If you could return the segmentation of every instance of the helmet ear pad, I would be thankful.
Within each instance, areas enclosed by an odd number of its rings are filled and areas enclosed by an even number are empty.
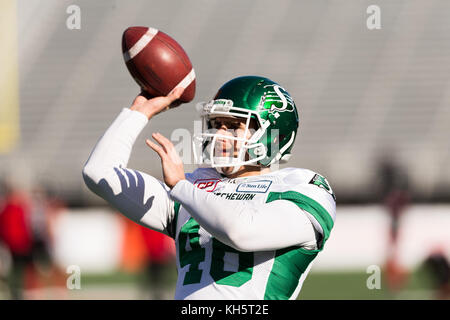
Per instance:
[[[264,158],[258,161],[258,164],[265,166],[269,166],[273,158],[275,157],[279,150],[278,146],[281,138],[277,129],[271,129],[267,130],[261,129],[265,132],[258,134],[262,136],[254,143],[259,143],[259,146],[255,148],[248,148],[248,154],[250,155],[250,159],[254,159],[260,157],[264,154]]]
[[[255,144],[258,142],[259,146],[255,148],[248,148],[248,154],[250,155],[250,159],[254,159],[260,157],[261,155],[265,155],[265,157],[257,162],[261,166],[267,167],[273,164],[274,162],[282,160],[287,161],[290,157],[290,149],[291,149],[296,136],[295,131],[290,135],[286,135],[286,132],[282,131],[282,129],[274,128],[272,123],[267,126],[265,130],[263,125],[259,130],[261,130],[259,133],[257,130],[250,140]],[[269,121],[272,122],[271,116]]]

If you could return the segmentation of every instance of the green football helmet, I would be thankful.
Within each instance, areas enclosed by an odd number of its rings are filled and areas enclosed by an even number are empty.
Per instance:
[[[197,164],[211,166],[220,172],[222,167],[234,167],[233,174],[243,165],[252,165],[268,167],[277,162],[285,162],[290,158],[299,123],[297,108],[290,94],[282,87],[272,80],[258,76],[243,76],[231,80],[223,85],[218,91],[213,100],[197,104],[197,108],[200,112],[203,121],[201,134],[195,134],[193,139],[195,160]],[[244,137],[240,137],[218,134],[211,122],[217,117],[224,117],[241,118],[246,120],[246,124]],[[238,157],[219,157],[214,155],[218,138],[241,141]],[[256,128],[250,129],[250,122],[256,123]],[[246,140],[248,131],[252,135]]]

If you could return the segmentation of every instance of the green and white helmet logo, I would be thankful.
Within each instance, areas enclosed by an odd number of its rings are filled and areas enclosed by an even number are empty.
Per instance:
[[[260,105],[260,109],[269,109],[269,112],[273,113],[278,112],[293,112],[295,107],[294,108],[294,103],[291,97],[284,88],[276,84],[272,84],[268,85],[265,85],[264,88],[272,88],[267,90],[261,98]]]

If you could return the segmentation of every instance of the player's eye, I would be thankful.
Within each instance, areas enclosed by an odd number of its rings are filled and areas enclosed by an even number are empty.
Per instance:
[[[234,121],[215,119],[211,119],[209,123],[211,128],[218,130],[222,129],[224,126],[226,129],[227,130],[236,130],[242,127],[242,123],[239,121]]]
[[[215,129],[219,130],[221,128],[222,124],[221,122],[214,119],[213,119],[208,123],[210,123],[210,127],[213,129]]]
[[[229,122],[225,124],[229,129],[236,130],[244,126],[243,125],[240,121],[229,121]]]

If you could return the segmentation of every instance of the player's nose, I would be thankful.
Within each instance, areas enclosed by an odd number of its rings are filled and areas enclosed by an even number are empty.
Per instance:
[[[224,125],[223,125],[218,129],[217,134],[220,135],[229,136],[233,136],[233,133],[231,129],[229,129]]]

